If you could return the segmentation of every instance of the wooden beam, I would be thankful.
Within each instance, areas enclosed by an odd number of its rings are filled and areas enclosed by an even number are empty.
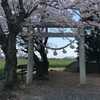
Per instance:
[[[61,33],[53,33],[47,32],[49,33],[40,33],[42,34],[36,33],[32,35],[35,37],[74,37],[76,36],[72,33],[63,33],[65,34]]]

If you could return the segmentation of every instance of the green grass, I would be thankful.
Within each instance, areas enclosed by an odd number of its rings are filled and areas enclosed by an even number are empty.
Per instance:
[[[49,67],[51,67],[60,68],[65,67],[74,61],[76,60],[49,60]]]
[[[76,60],[49,60],[49,67],[53,67],[60,68],[65,67],[74,61]],[[0,70],[3,70],[4,68],[5,61],[4,60],[0,60]],[[27,64],[27,60],[18,60],[18,65],[25,64]]]
[[[17,65],[27,64],[29,62],[26,60],[18,60],[18,64]]]
[[[0,60],[0,70],[3,70],[4,69],[5,61],[4,60]],[[27,60],[18,60],[18,65],[25,64],[27,64]]]
[[[0,60],[0,70],[3,70],[4,69],[5,61],[4,60]]]

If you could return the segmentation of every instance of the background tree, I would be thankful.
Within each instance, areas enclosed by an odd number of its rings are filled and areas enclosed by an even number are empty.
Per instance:
[[[100,34],[100,29],[96,28],[95,28],[94,32],[93,29],[90,33],[89,31],[89,34],[86,34],[85,39],[85,43],[89,45],[87,46],[90,48],[86,49],[86,61],[90,62],[94,62],[99,63],[100,61],[100,37],[99,32]]]
[[[99,21],[100,17],[100,14],[96,11],[98,10],[96,10],[99,5],[99,1],[94,2],[96,1],[92,2],[89,4],[88,5],[89,10],[87,9],[86,11],[84,8],[84,10],[80,12],[83,16],[81,16],[81,21],[84,22],[85,22],[90,25],[90,28],[86,29],[85,27],[85,35],[84,33],[85,37],[85,43],[86,49],[85,47],[86,58],[87,66],[85,67],[89,67],[90,66],[89,63],[93,63],[93,62],[98,64],[98,72],[99,70],[100,55],[100,33],[99,35],[100,31],[98,24],[99,25],[100,23],[100,19]],[[90,9],[96,9],[92,11],[92,14],[90,14]],[[77,53],[79,51],[78,48],[79,50],[79,46],[77,49]],[[87,17],[85,16],[86,14],[87,16]],[[79,58],[78,56],[77,59]],[[78,42],[77,44],[79,44]],[[95,65],[94,67],[96,67]],[[92,70],[94,70],[93,68]],[[93,23],[95,24],[92,24]],[[79,54],[78,55],[79,57]],[[89,72],[89,69],[88,70]]]
[[[88,46],[88,48],[86,48],[86,61],[90,62],[94,62],[94,61],[98,63],[99,63],[100,59],[100,33],[99,35],[100,31],[99,26],[93,26],[93,28],[89,30],[85,30],[85,34],[86,32],[85,37],[85,42]],[[82,21],[84,21],[88,23],[88,22],[92,23],[93,22],[100,24],[100,14],[95,10],[93,10],[92,13],[92,15],[90,15],[87,17],[82,17]],[[99,5],[100,2],[98,1],[94,1],[96,2],[93,2],[89,4],[88,5],[89,8],[93,8],[96,9],[100,4]],[[83,13],[85,15],[91,12],[89,10],[85,10],[85,11],[80,12]]]

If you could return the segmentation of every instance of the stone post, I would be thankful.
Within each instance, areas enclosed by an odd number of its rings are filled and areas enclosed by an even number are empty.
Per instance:
[[[80,76],[80,84],[84,85],[85,83],[86,85],[86,68],[85,55],[85,42],[84,44],[85,40],[84,33],[84,28],[80,28],[79,31],[79,35],[80,33],[81,39],[79,41],[79,62]]]

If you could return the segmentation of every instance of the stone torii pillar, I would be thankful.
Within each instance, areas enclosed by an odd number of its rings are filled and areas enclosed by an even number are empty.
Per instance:
[[[27,72],[26,84],[32,84],[33,80],[33,68],[34,62],[33,60],[34,56],[33,58],[34,46],[34,42],[33,37],[29,36],[28,45],[28,59]],[[31,32],[33,30],[28,31]]]
[[[81,29],[77,29],[79,30],[79,35],[80,33],[81,39],[79,41],[79,64],[80,78],[80,84],[82,85],[86,84],[86,68],[85,55],[85,42],[84,44],[85,40],[84,33],[84,28],[79,28]]]

